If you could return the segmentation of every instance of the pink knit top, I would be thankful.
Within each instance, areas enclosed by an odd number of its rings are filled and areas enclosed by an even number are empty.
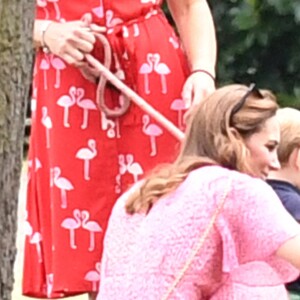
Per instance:
[[[197,169],[190,173],[186,180],[171,194],[162,198],[155,204],[147,215],[143,214],[128,215],[125,211],[124,206],[129,194],[136,186],[123,195],[117,202],[111,215],[105,238],[102,264],[100,289],[97,300],[115,300],[119,299],[134,300],[160,300],[172,284],[176,276],[185,264],[188,256],[207,226],[230,179],[231,187],[223,209],[202,248],[196,256],[184,276],[168,299],[192,300],[201,299],[219,300],[288,299],[283,283],[296,279],[298,273],[292,266],[276,257],[274,253],[281,244],[300,233],[300,227],[287,212],[274,192],[264,181],[216,166],[210,166]]]

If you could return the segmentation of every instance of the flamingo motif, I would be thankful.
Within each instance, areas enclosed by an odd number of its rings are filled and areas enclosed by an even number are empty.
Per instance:
[[[89,110],[97,110],[97,107],[95,103],[90,99],[83,99],[83,98],[85,94],[85,90],[82,88],[78,88],[77,91],[77,97],[76,101],[77,105],[83,109],[83,121],[81,127],[82,129],[86,129],[88,126],[88,120]]]
[[[154,124],[150,124],[150,118],[148,115],[144,115],[142,121],[143,119],[143,131],[146,135],[150,136],[150,140],[151,150],[150,156],[155,156],[157,153],[156,141],[156,137],[160,136],[163,132],[161,128],[158,125]]]
[[[57,104],[62,107],[64,108],[64,116],[63,121],[64,127],[65,127],[69,128],[70,126],[68,119],[69,119],[69,108],[75,104],[76,102],[76,87],[72,86],[71,86],[69,90],[69,95],[63,95],[58,99]]]
[[[82,228],[83,228],[89,231],[90,235],[90,245],[88,249],[89,251],[93,251],[95,248],[95,233],[99,233],[102,232],[102,229],[98,223],[94,221],[89,221],[90,215],[91,214],[87,211],[85,210],[81,212],[82,220]]]
[[[86,180],[90,180],[89,172],[90,168],[90,160],[96,157],[97,153],[96,146],[96,142],[94,139],[90,139],[89,141],[88,139],[88,148],[82,148],[76,152],[76,158],[78,158],[84,160],[84,179]]]
[[[162,88],[161,92],[164,94],[168,93],[167,92],[167,88],[166,75],[170,74],[170,70],[168,66],[164,63],[161,63],[160,60],[160,54],[156,53],[154,54],[153,54],[154,70],[156,73],[160,75],[161,79],[161,88]]]
[[[46,9],[47,5],[47,0],[37,0],[36,2],[38,7],[41,7],[43,10],[45,14],[45,18],[43,19],[47,19],[45,20],[49,19],[49,13],[47,7]]]
[[[30,103],[30,107],[32,118],[35,118],[36,114],[37,106],[37,88],[35,87],[33,87],[32,93],[32,97]]]
[[[28,160],[28,167],[33,169],[35,173],[36,171],[37,173],[38,169],[40,169],[42,166],[41,161],[36,157],[32,158],[34,159]]]
[[[133,175],[134,181],[135,182],[139,181],[138,180],[138,176],[143,174],[144,173],[142,168],[140,164],[139,163],[134,161],[134,156],[132,154],[128,154],[126,155],[127,165],[127,169],[129,173]]]
[[[117,174],[116,179],[115,192],[116,194],[120,194],[121,192],[121,175],[119,174]]]
[[[121,176],[125,174],[127,171],[127,167],[125,163],[125,155],[123,154],[119,154],[118,156],[119,168],[119,172],[116,177],[116,183],[115,190],[116,194],[120,194],[121,192]]]
[[[61,190],[61,208],[63,208],[63,209],[67,208],[67,191],[70,191],[74,189],[74,187],[71,182],[67,179],[63,177],[60,177],[61,173],[61,169],[58,167],[54,167],[53,170],[53,182],[55,186]]]
[[[79,209],[75,209],[73,212],[73,214],[74,218],[65,218],[61,224],[61,228],[62,227],[70,231],[70,246],[72,249],[76,249],[77,247],[75,243],[75,230],[81,227],[81,213]]]
[[[186,108],[185,102],[181,99],[175,99],[171,104],[171,110],[177,111],[178,113],[178,127],[181,129],[183,129],[183,122],[182,113]]]
[[[115,65],[116,73],[115,71],[115,76],[119,78],[120,80],[124,80],[125,78],[125,73],[123,69],[122,70],[120,62],[116,53],[113,53]]]
[[[92,9],[92,12],[99,18],[103,18],[104,16],[103,1],[104,0],[100,0],[100,4],[99,6]]]
[[[134,33],[133,36],[136,37],[140,35],[140,32],[139,27],[137,23],[134,23],[133,26]]]
[[[53,286],[54,274],[52,273],[48,274],[46,276],[46,280],[47,298],[49,298],[50,299],[52,294],[53,288]]]
[[[50,117],[48,115],[48,110],[46,106],[43,106],[42,109],[42,119],[41,121],[44,126],[45,126],[46,130],[46,148],[50,149],[50,130],[52,127],[52,121]]]
[[[30,237],[32,235],[33,231],[33,229],[31,225],[28,220],[28,212],[26,209],[25,214],[24,230],[25,236],[29,236]]]
[[[92,284],[92,291],[95,292],[98,290],[98,286],[100,279],[101,263],[99,263],[99,262],[95,264],[95,270],[90,270],[92,271],[87,272],[84,278],[86,281],[90,281]]]
[[[35,157],[32,159],[28,160],[28,166],[27,183],[28,183],[31,178],[31,172],[34,171],[32,172],[37,172],[41,167],[42,169],[42,165],[40,160],[36,157]]]
[[[145,75],[144,76],[144,91],[146,95],[150,94],[149,81],[149,73],[150,75],[153,71],[153,60],[152,62],[153,55],[152,53],[148,53],[146,57],[147,62],[142,64],[142,65],[139,70],[139,74]]]
[[[46,55],[41,61],[39,67],[42,71],[43,70],[44,86],[44,90],[47,90],[48,88],[47,72],[50,68],[50,64],[48,59]]]
[[[36,232],[31,236],[30,240],[30,244],[35,244],[37,252],[38,258],[38,262],[40,263],[44,262],[43,261],[41,253],[41,248],[40,244],[42,240],[42,236],[39,232]]]
[[[111,10],[107,10],[106,13],[106,27],[111,28],[115,26],[124,22],[121,18],[115,17],[114,16],[114,12]]]
[[[56,14],[56,20],[60,20],[61,16],[61,13],[59,8],[58,3],[59,0],[47,0],[48,2],[53,3]]]
[[[51,168],[49,169],[50,173],[50,177],[49,175],[50,181],[50,187],[53,187],[54,185],[54,168]]]
[[[123,175],[127,172],[127,167],[125,163],[125,156],[123,154],[119,154],[118,158],[119,166],[119,172],[122,176]]]
[[[110,119],[107,119],[106,115],[101,110],[101,126],[102,130],[107,131],[107,137],[112,138],[114,138],[116,135],[116,131],[119,132],[118,128],[116,126],[116,122]],[[114,129],[116,128],[116,130]],[[119,136],[119,133],[118,134]]]
[[[60,78],[61,70],[62,70],[66,68],[66,64],[63,61],[63,60],[56,56],[52,55],[50,57],[50,62],[52,66],[56,71],[56,81],[54,85],[55,88],[59,88],[60,86],[60,82],[61,82]]]
[[[174,48],[174,49],[178,49],[179,47],[180,46],[177,38],[172,36],[173,37],[169,37],[169,41],[172,45]]]
[[[128,27],[124,25],[123,27],[122,25],[122,30],[123,36],[124,38],[128,38],[129,36],[129,31]]]
[[[145,15],[145,19],[148,19],[152,17],[153,16],[158,14],[158,10],[157,9],[153,9],[151,10]]]

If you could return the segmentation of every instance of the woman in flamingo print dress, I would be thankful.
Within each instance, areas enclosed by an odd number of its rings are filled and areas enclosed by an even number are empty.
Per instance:
[[[23,294],[32,297],[60,298],[87,292],[92,296],[98,290],[102,241],[111,209],[116,199],[128,186],[141,178],[147,171],[158,163],[170,161],[175,157],[178,142],[169,133],[135,105],[131,105],[128,112],[120,118],[111,119],[97,109],[96,101],[96,83],[86,80],[84,53],[92,53],[98,60],[103,60],[102,46],[95,39],[94,31],[103,32],[111,44],[113,60],[111,70],[177,126],[182,128],[184,103],[195,103],[214,89],[214,72],[216,52],[215,34],[211,15],[206,1],[178,0],[169,0],[168,4],[180,33],[188,59],[184,55],[178,39],[161,10],[162,1],[132,0],[96,1],[38,0],[34,34],[34,40],[38,49],[34,71],[32,106],[32,129],[29,156],[27,214],[28,230],[25,243]],[[123,101],[123,96],[106,84],[105,98],[108,105],[117,105]],[[205,70],[192,73],[196,69]]]

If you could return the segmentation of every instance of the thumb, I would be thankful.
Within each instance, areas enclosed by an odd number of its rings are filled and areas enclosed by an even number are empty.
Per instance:
[[[82,16],[81,21],[85,24],[83,25],[89,27],[92,22],[92,14],[90,13],[86,13]]]
[[[192,104],[192,86],[190,84],[186,83],[183,88],[182,93],[181,95],[183,100],[185,104],[185,108],[190,108]]]

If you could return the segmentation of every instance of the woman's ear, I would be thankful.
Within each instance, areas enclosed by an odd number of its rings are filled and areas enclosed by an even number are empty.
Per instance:
[[[298,148],[295,148],[291,154],[289,159],[289,163],[290,163],[294,166],[295,166],[298,171],[300,170],[300,147],[296,147]]]
[[[241,136],[239,132],[233,127],[229,127],[228,130],[229,134],[235,138],[237,139],[241,139]]]

